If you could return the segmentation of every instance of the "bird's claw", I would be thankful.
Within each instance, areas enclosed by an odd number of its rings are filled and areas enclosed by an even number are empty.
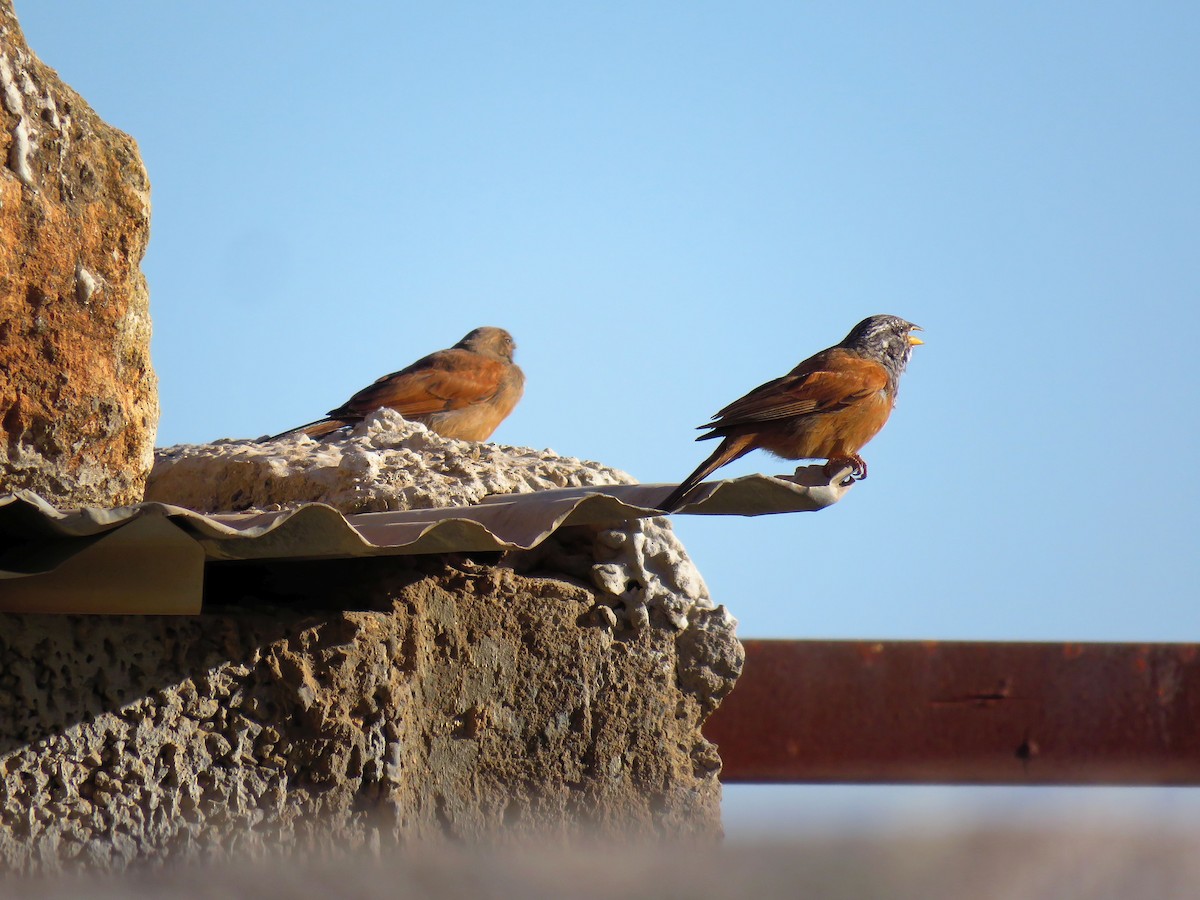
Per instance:
[[[845,479],[838,483],[842,486],[848,486],[867,477],[867,466],[865,460],[858,456],[830,459],[826,465],[826,474],[830,477],[841,471],[849,469],[849,473]]]

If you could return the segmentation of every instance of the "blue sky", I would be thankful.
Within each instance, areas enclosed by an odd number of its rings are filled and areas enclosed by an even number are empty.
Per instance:
[[[487,323],[511,330],[529,380],[526,397],[495,439],[615,464],[644,481],[679,481],[708,453],[692,429],[720,407],[839,338],[868,313],[896,313],[925,327],[890,424],[865,451],[872,475],[830,511],[752,520],[677,518],[675,525],[714,593],[740,619],[743,636],[1188,641],[1200,636],[1195,322],[1200,298],[1200,5],[1164,2],[818,4],[799,2],[376,4],[17,0],[31,47],[107,119],[137,138],[153,183],[153,234],[147,261],[163,412],[159,444],[260,435],[313,419],[370,381]],[[790,465],[755,453],[722,472],[790,472]]]

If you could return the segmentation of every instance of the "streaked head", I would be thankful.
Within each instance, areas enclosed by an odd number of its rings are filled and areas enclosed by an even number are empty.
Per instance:
[[[864,356],[878,360],[884,364],[895,379],[903,372],[911,356],[912,348],[924,342],[911,332],[920,331],[920,327],[899,317],[890,315],[874,315],[863,320],[854,327],[839,346],[856,351]]]
[[[511,335],[505,329],[489,326],[483,326],[474,329],[465,336],[454,346],[458,349],[464,349],[501,359],[510,363],[513,359],[516,345]]]

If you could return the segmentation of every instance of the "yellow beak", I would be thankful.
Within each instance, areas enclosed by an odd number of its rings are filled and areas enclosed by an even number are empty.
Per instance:
[[[915,346],[920,345],[924,343],[924,341],[914,335],[910,333],[908,337],[908,340],[911,346]],[[918,326],[913,326],[913,330],[923,330]]]

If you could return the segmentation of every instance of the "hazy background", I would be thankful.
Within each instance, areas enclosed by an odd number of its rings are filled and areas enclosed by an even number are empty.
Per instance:
[[[1200,4],[1163,2],[815,4],[802,2],[396,3],[17,0],[29,44],[108,121],[137,137],[153,186],[153,235],[147,259],[162,407],[159,445],[261,435],[314,419],[372,380],[487,323],[513,331],[529,381],[526,397],[495,439],[615,464],[643,481],[679,481],[707,452],[692,430],[719,407],[841,337],[866,314],[895,313],[925,326],[891,423],[866,451],[872,477],[823,513],[744,520],[677,517],[675,525],[717,599],[740,619],[742,636],[1192,641],[1200,634],[1195,326],[1200,290]],[[1192,792],[809,788],[727,790],[730,833],[835,821],[855,825],[1041,810],[1071,818],[1096,808],[1200,822]],[[789,465],[755,453],[722,473],[791,471]]]

